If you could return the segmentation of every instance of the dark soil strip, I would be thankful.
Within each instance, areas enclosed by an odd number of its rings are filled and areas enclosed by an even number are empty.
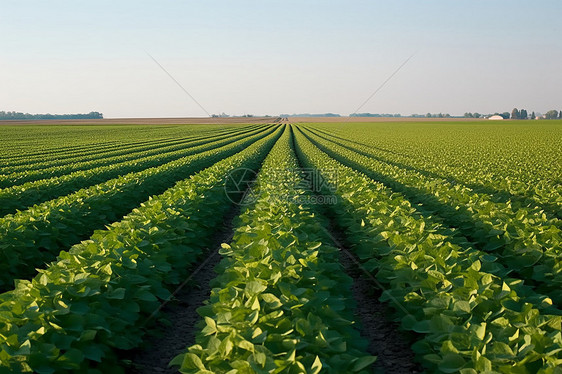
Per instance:
[[[213,243],[201,256],[200,264],[191,273],[190,277],[173,292],[173,297],[170,302],[165,303],[148,318],[163,316],[168,323],[155,323],[151,325],[153,329],[144,340],[145,344],[141,347],[122,354],[122,361],[128,373],[142,374],[165,373],[178,373],[177,366],[169,367],[170,361],[178,355],[186,352],[186,348],[195,344],[196,335],[200,330],[198,323],[201,319],[196,310],[210,299],[211,289],[211,281],[216,278],[217,274],[214,270],[223,257],[218,253],[222,243],[231,243],[235,229],[235,220],[244,210],[240,205],[234,203],[223,219],[223,226],[216,228]],[[250,183],[250,189],[255,180]],[[259,169],[255,174],[259,174]]]
[[[240,211],[239,207],[235,205],[225,217],[223,227],[217,229],[214,244],[202,257],[201,263],[193,272],[190,280],[175,294],[175,298],[162,308],[162,314],[171,323],[167,325],[158,322],[155,327],[159,336],[147,336],[147,342],[145,346],[127,353],[123,361],[132,361],[127,372],[139,374],[168,373],[177,373],[177,367],[168,367],[170,361],[176,356],[185,352],[187,347],[195,344],[195,337],[198,331],[197,324],[201,319],[196,311],[210,296],[210,281],[216,277],[214,268],[222,259],[218,252],[221,243],[231,241],[233,234],[233,219],[239,215]]]
[[[440,233],[448,237],[451,242],[462,248],[472,247],[485,253],[490,251],[493,255],[496,250],[488,251],[484,249],[485,245],[476,234],[478,230],[475,229],[478,219],[473,217],[466,206],[455,207],[441,201],[436,197],[414,186],[409,186],[379,172],[366,168],[347,157],[342,156],[330,151],[327,147],[318,143],[307,134],[299,129],[304,136],[314,145],[329,156],[344,165],[364,174],[373,180],[382,184],[391,190],[400,194],[411,203],[413,208],[422,215],[427,222],[438,223],[442,226]],[[509,273],[512,278],[524,279],[526,284],[535,288],[542,284],[514,270]],[[509,268],[501,257],[500,263]],[[497,275],[504,276],[502,272]]]
[[[393,321],[391,309],[385,304],[379,301],[383,290],[375,278],[362,268],[359,261],[348,248],[343,229],[337,225],[327,206],[318,210],[327,220],[326,231],[340,251],[340,262],[344,271],[352,278],[352,296],[357,304],[354,309],[355,319],[359,324],[360,333],[369,343],[367,353],[378,357],[373,366],[374,373],[396,374],[417,373],[424,373],[423,369],[419,363],[415,362],[415,355],[409,346],[415,341],[415,337],[399,330],[399,324]],[[293,148],[296,146],[293,137]],[[299,159],[299,165],[304,166]]]
[[[437,179],[441,179],[450,183],[453,185],[460,184],[473,190],[477,193],[481,193],[489,195],[491,200],[495,203],[519,202],[523,207],[533,207],[543,209],[550,218],[562,218],[562,214],[556,205],[544,201],[540,202],[532,199],[532,197],[526,194],[513,194],[508,191],[494,188],[484,184],[459,182],[452,177],[448,177],[431,171],[416,168],[403,163],[394,161],[366,152],[333,138],[336,138],[362,146],[369,147],[391,153],[402,155],[402,154],[367,145],[349,140],[333,135],[321,135],[319,130],[315,131],[306,127],[307,131],[325,140],[333,143],[359,154],[399,168],[419,173],[429,178]]]
[[[415,355],[409,346],[415,341],[415,337],[399,330],[399,323],[392,321],[392,311],[387,305],[379,301],[382,291],[374,281],[366,276],[365,271],[361,269],[361,264],[344,244],[343,233],[332,221],[329,229],[335,243],[340,249],[340,261],[346,273],[353,279],[352,294],[357,304],[354,311],[356,318],[360,325],[360,334],[369,341],[367,352],[378,357],[373,366],[375,373],[395,374],[416,373],[423,373],[423,369],[420,364],[415,361]]]

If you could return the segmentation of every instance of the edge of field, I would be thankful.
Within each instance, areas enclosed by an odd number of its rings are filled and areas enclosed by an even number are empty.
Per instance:
[[[4,120],[0,121],[0,126],[5,125],[128,125],[159,125],[194,124],[218,124],[216,125],[230,124],[272,123],[277,118],[273,117],[247,117],[225,118],[195,117],[189,117],[185,118],[115,118],[93,119],[41,120]]]
[[[183,118],[108,118],[100,119],[36,120],[6,120],[0,121],[0,126],[5,125],[124,125],[128,124],[135,125],[163,125],[186,124],[218,124],[216,125],[232,124],[269,123],[275,121],[277,117],[231,117],[227,118],[195,117],[187,117]],[[340,122],[351,123],[393,122],[478,122],[487,121],[486,119],[478,118],[424,118],[402,117],[289,117],[290,123],[336,123]]]

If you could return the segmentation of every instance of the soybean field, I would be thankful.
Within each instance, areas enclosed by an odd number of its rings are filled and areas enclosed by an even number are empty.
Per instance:
[[[1,125],[0,133],[0,374],[9,373],[456,373],[562,374],[562,121],[457,121],[296,123],[284,118],[272,118],[270,123],[97,125]]]

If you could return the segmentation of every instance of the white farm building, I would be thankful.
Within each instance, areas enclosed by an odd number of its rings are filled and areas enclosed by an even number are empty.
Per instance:
[[[498,115],[494,115],[488,118],[490,120],[503,120],[504,118],[502,116]]]

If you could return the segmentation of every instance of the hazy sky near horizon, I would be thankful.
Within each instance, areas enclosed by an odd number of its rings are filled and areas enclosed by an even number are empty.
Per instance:
[[[315,1],[167,1],[71,1],[5,0],[0,3],[0,110],[36,113],[81,113],[99,110],[106,117],[186,117],[206,115],[147,54],[151,55],[210,113],[246,114],[313,113],[333,112],[347,115],[353,112],[410,56],[415,55],[360,111],[375,113],[449,113],[510,111],[514,107],[540,112],[562,108],[562,0],[485,0]]]

